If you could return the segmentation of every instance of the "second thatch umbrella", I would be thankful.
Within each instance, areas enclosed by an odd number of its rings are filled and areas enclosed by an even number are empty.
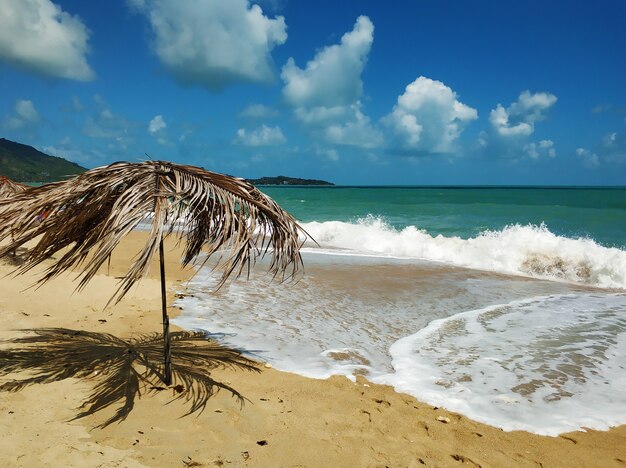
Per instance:
[[[125,235],[142,223],[147,223],[149,231],[146,243],[121,281],[111,300],[119,301],[139,279],[147,274],[151,259],[159,252],[160,264],[164,344],[164,383],[171,384],[169,321],[166,304],[163,253],[163,239],[170,234],[178,235],[184,243],[183,265],[188,265],[201,253],[218,258],[217,265],[222,271],[221,284],[230,276],[238,276],[252,264],[257,257],[271,253],[270,272],[282,278],[294,275],[303,264],[299,252],[305,232],[287,212],[245,180],[207,171],[200,168],[159,161],[149,161],[140,163],[121,162],[90,170],[70,180],[42,186],[0,201],[0,243],[7,242],[0,250],[0,258],[29,241],[38,239],[36,245],[28,250],[17,272],[22,274],[61,250],[39,282],[46,282],[64,271],[78,267],[82,270],[77,289],[83,288],[93,277]]]
[[[0,176],[0,199],[8,198],[16,194],[24,191],[29,188],[28,186],[14,181],[4,176]]]

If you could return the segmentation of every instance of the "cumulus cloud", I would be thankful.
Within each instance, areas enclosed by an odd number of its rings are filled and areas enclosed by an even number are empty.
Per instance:
[[[46,76],[85,81],[93,79],[95,75],[86,60],[86,55],[89,49],[88,42],[90,33],[79,17],[65,12],[57,5],[49,0],[4,0],[0,9],[0,58],[19,68]]]
[[[556,157],[556,151],[552,140],[542,140],[537,143],[533,142],[529,143],[524,146],[524,149],[527,155],[532,159],[538,159],[542,156],[546,156],[552,158]]]
[[[195,84],[218,90],[236,82],[248,82],[267,83],[273,80],[274,75],[271,51],[277,45],[283,44],[287,40],[286,25],[282,15],[272,19],[266,16],[259,5],[251,4],[249,0],[128,0],[131,7],[147,16],[154,34],[153,47],[158,57],[175,78],[184,84]]]
[[[459,101],[456,93],[442,82],[421,76],[406,87],[405,92],[397,98],[397,103],[390,114],[386,116],[383,120],[390,134],[390,150],[410,155],[440,153],[452,153],[455,149],[454,144],[461,134],[467,124],[478,118],[477,110]]]
[[[284,82],[283,95],[285,102],[292,107],[296,118],[309,130],[312,136],[329,144],[355,146],[365,148],[371,148],[382,145],[382,134],[371,123],[369,118],[363,113],[360,98],[363,92],[363,85],[361,75],[367,60],[373,41],[374,26],[367,16],[359,16],[351,30],[343,35],[340,42],[320,49],[304,68],[299,68],[291,57],[283,67],[280,75]]]
[[[162,130],[167,127],[167,125],[162,116],[163,115],[156,115],[149,123],[148,127],[148,131],[152,134],[155,134],[161,130]]]
[[[242,128],[238,129],[233,143],[248,146],[273,146],[283,144],[287,141],[280,128],[281,127],[271,127],[263,125],[252,131],[248,131]]]
[[[604,136],[601,146],[599,150],[606,162],[621,164],[626,163],[626,131],[622,131],[620,132],[613,132]]]
[[[585,167],[591,168],[595,168],[599,166],[600,162],[599,156],[595,153],[587,149],[583,148],[576,148],[576,155],[582,162]]]
[[[602,164],[606,164],[621,165],[626,164],[626,130],[619,132],[612,132],[605,135],[593,151],[585,148],[577,148],[576,155],[585,167],[594,168]]]
[[[366,16],[360,16],[355,23],[353,30],[343,35],[339,44],[331,45],[320,50],[304,69],[299,68],[291,57],[282,69],[281,76],[285,83],[283,94],[287,102],[295,107],[316,107],[320,106],[329,107],[353,104],[362,94],[363,85],[360,76],[366,62],[373,40],[374,25]]]
[[[499,104],[491,111],[489,119],[493,127],[500,135],[506,137],[513,136],[530,136],[534,131],[534,127],[535,123],[545,119],[546,112],[557,102],[557,97],[549,93],[541,92],[532,94],[527,90],[521,93],[516,101],[506,108]]]
[[[338,151],[334,148],[318,148],[315,153],[326,158],[330,161],[335,162],[339,160],[340,158]]]
[[[323,130],[326,141],[331,144],[355,146],[363,148],[370,148],[379,147],[383,142],[383,138],[382,133],[373,127],[370,123],[370,119],[361,112],[360,103],[350,106],[354,117],[344,123],[331,124]]]
[[[490,113],[489,120],[491,125],[489,131],[482,132],[478,142],[482,152],[486,155],[503,159],[508,159],[513,161],[525,158],[536,160],[556,157],[556,149],[553,141],[548,139],[533,141],[531,138],[535,131],[537,123],[546,119],[548,111],[552,108],[557,101],[557,97],[547,92],[532,93],[527,90],[520,93],[516,101],[505,107],[499,103]]]
[[[30,100],[17,100],[15,106],[15,111],[18,116],[22,119],[28,122],[35,123],[39,121],[39,114]]]
[[[40,118],[39,114],[31,100],[16,100],[14,107],[14,113],[4,118],[3,127],[8,130],[18,130],[27,126],[33,126],[39,122]]]
[[[262,104],[251,104],[245,108],[240,112],[239,116],[243,118],[253,119],[272,118],[277,117],[279,114],[277,110]]]
[[[109,106],[101,96],[97,95],[93,97],[96,104],[96,110],[87,118],[83,127],[82,132],[89,137],[112,140],[124,150],[132,139],[130,135],[132,124],[123,116],[113,112]]]
[[[58,145],[50,145],[41,147],[40,150],[47,154],[54,156],[61,157],[68,160],[82,165],[86,167],[93,167],[107,163],[110,159],[111,155],[99,149],[89,148],[85,148],[84,146],[74,144],[69,137],[65,137]]]

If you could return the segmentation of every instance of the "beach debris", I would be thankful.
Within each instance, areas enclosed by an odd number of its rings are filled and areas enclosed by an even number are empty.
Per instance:
[[[481,465],[475,462],[469,458],[462,455],[456,454],[454,454],[450,456],[455,460],[465,464],[470,464],[476,467],[480,467]]]
[[[438,421],[447,424],[451,422],[450,418],[443,416],[439,416],[435,419]]]
[[[182,462],[185,466],[190,467],[195,467],[202,466],[201,464],[195,461],[188,456],[188,461],[186,460],[182,460]]]
[[[569,441],[575,444],[579,443],[574,439],[571,437],[566,436],[564,435],[560,435],[559,437]]]
[[[364,410],[360,410],[361,413],[369,415],[368,416],[370,424],[372,422],[371,413],[368,411]]]
[[[157,391],[161,391],[166,390],[166,388],[161,386],[151,386],[150,389],[151,390]]]
[[[265,446],[269,444],[268,443],[267,440],[259,440],[261,441],[257,441],[257,444],[261,446]]]
[[[241,452],[242,457],[244,460],[248,460],[250,457],[249,452],[245,451]]]
[[[223,460],[219,455],[216,460],[212,461],[215,466],[224,466],[226,462],[230,464],[231,462],[227,460]]]
[[[269,369],[273,367],[272,366],[270,363],[266,363],[265,362],[264,367]]]
[[[172,387],[175,392],[180,394],[181,393],[185,390],[184,386],[180,384],[179,384]]]
[[[108,321],[105,319],[98,319],[98,322],[102,323],[106,323]]]
[[[223,413],[223,410],[221,408],[217,408],[213,411],[216,413]]]

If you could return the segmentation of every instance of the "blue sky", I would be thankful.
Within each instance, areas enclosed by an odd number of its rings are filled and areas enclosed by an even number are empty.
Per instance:
[[[276,175],[326,179],[339,184],[509,184],[626,185],[626,4],[623,0],[577,1],[382,2],[378,0],[305,1],[285,0],[111,0],[103,3],[79,0],[0,0],[0,135],[92,168],[118,160],[166,159],[244,177]]]

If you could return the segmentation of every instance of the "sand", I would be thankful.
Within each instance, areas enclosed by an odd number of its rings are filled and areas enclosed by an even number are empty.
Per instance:
[[[214,380],[231,387],[247,398],[243,406],[225,389],[210,398],[203,413],[185,416],[190,407],[173,388],[141,394],[134,398],[134,406],[124,421],[97,428],[115,412],[114,406],[73,421],[82,402],[88,399],[98,379],[63,378],[47,384],[33,384],[15,392],[0,392],[0,466],[160,467],[211,466],[294,467],[348,467],[491,466],[596,467],[626,466],[626,425],[606,431],[573,432],[556,437],[544,437],[520,431],[506,432],[422,403],[387,386],[376,385],[359,378],[356,383],[342,376],[317,381],[267,368],[260,362],[257,370],[213,369]],[[4,276],[12,270],[11,265],[0,260],[0,339],[7,340],[24,334],[23,329],[55,327],[109,334],[125,339],[140,333],[161,331],[159,286],[156,268],[118,304],[103,310],[125,268],[142,241],[143,233],[132,233],[116,251],[109,268],[105,268],[82,293],[73,293],[75,274],[65,274],[38,289],[27,289],[44,267],[19,277]],[[166,245],[169,303],[194,271],[182,271],[178,265],[179,252],[173,244]],[[2,383],[26,376],[9,374]]]

